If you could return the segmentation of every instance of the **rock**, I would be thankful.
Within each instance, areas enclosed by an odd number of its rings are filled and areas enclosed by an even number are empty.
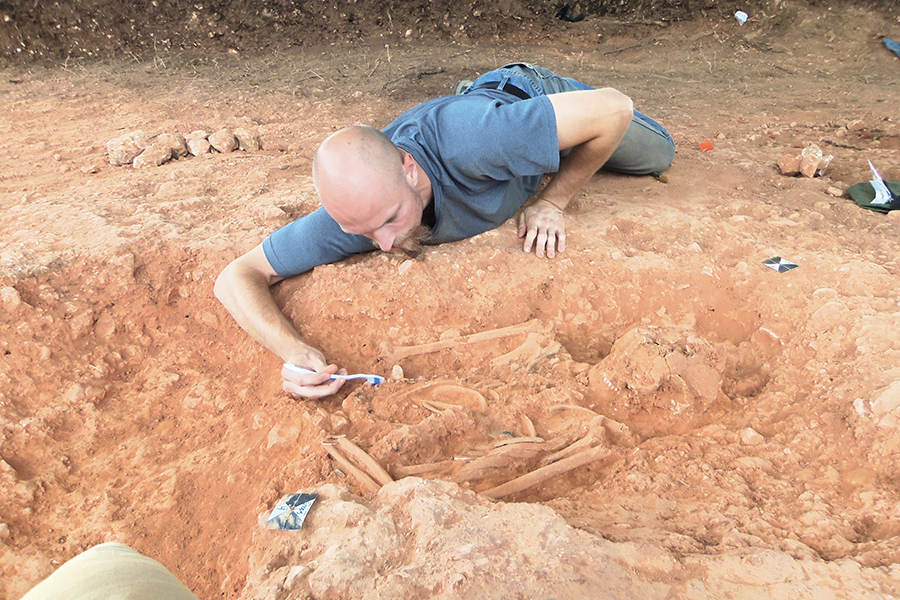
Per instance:
[[[198,156],[209,153],[211,145],[208,139],[208,134],[200,129],[185,136],[185,141],[189,153],[194,156]]]
[[[211,146],[216,150],[222,153],[228,153],[232,152],[238,148],[238,142],[233,133],[228,128],[224,128],[209,136],[208,140]]]
[[[860,131],[865,129],[865,125],[864,121],[856,119],[852,121],[847,124],[847,129],[850,131]]]
[[[765,438],[759,433],[753,429],[748,427],[741,431],[741,439],[743,443],[750,445],[759,445],[765,443]]]
[[[159,166],[171,160],[172,156],[172,150],[168,145],[162,144],[157,142],[151,145],[133,160],[133,168],[142,168],[148,166]]]
[[[108,311],[104,311],[98,317],[94,325],[94,332],[96,336],[103,340],[108,341],[116,331],[116,325],[112,316]]]
[[[806,155],[801,158],[799,169],[800,173],[805,176],[810,178],[814,177],[818,169],[821,158],[814,155]]]
[[[129,164],[151,144],[147,135],[141,130],[137,130],[107,142],[107,151],[110,163],[115,166],[119,166]]]
[[[23,303],[23,302],[19,293],[14,287],[8,286],[0,289],[0,303],[7,311],[12,312],[16,311]]]
[[[173,158],[180,158],[185,156],[188,154],[188,150],[185,139],[181,134],[161,134],[156,138],[155,142],[159,144],[163,144],[167,146],[171,149]]]
[[[404,371],[400,365],[393,365],[391,372],[391,379],[395,381],[400,381],[404,379]]]
[[[836,197],[840,197],[844,194],[842,189],[835,187],[831,186],[827,188],[826,192],[830,195]]]
[[[786,154],[779,159],[777,163],[782,175],[791,176],[797,175],[800,171],[801,156],[797,154]]]
[[[263,215],[264,220],[271,222],[274,221],[279,221],[287,217],[287,213],[279,207],[273,205],[268,207],[264,210]]]
[[[238,140],[239,149],[244,151],[255,152],[260,150],[260,143],[258,137],[246,128],[237,128],[234,132],[234,137]]]

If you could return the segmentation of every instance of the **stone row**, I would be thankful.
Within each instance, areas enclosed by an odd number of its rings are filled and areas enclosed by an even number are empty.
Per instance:
[[[233,131],[226,127],[210,134],[199,129],[187,135],[165,133],[152,138],[140,130],[133,131],[107,142],[106,146],[110,164],[114,166],[121,166],[130,164],[135,168],[161,165],[173,159],[180,158],[188,155],[197,156],[209,153],[214,150],[221,153],[228,153],[237,150],[253,152],[260,150],[260,143],[257,135],[245,128],[238,128]]]

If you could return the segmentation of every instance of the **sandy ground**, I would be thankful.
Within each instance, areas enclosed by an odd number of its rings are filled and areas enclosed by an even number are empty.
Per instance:
[[[900,435],[900,315],[899,212],[878,215],[828,191],[869,179],[868,159],[889,179],[900,179],[900,60],[878,38],[900,32],[897,16],[822,7],[755,15],[747,22],[704,20],[661,27],[604,26],[602,20],[570,25],[572,36],[534,44],[354,45],[267,56],[166,54],[152,59],[4,68],[0,117],[0,316],[0,597],[15,599],[68,558],[97,543],[117,539],[163,562],[201,597],[695,597],[895,597],[900,595]],[[296,401],[280,392],[279,362],[239,330],[211,294],[218,271],[275,229],[317,206],[308,171],[314,146],[332,130],[355,121],[383,125],[401,110],[451,89],[457,80],[514,60],[528,60],[593,84],[615,86],[670,130],[680,150],[666,182],[598,173],[567,211],[568,249],[551,262],[523,254],[512,223],[474,239],[430,249],[417,261],[375,253],[283,282],[275,295],[308,340],[350,371],[404,374],[376,388],[354,383],[322,402]],[[264,149],[179,160],[143,170],[109,165],[105,142],[139,128],[151,136],[242,126],[258,132]],[[400,480],[373,494],[330,459],[323,441],[344,434]],[[495,502],[484,492],[548,463],[578,439],[597,459]],[[283,494],[300,490],[322,493],[303,533],[261,531],[257,521]],[[835,158],[822,178],[784,177],[774,163],[813,142]],[[777,255],[800,266],[782,274],[762,264]],[[497,452],[504,442],[528,437],[518,452]],[[466,336],[521,325],[496,336]],[[417,464],[423,477],[402,479]]]

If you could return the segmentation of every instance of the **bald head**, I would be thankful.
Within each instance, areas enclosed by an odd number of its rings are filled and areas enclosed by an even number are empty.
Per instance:
[[[363,125],[354,125],[338,131],[324,140],[315,153],[313,163],[313,180],[322,204],[332,217],[342,225],[364,217],[374,210],[380,208],[385,199],[395,196],[398,189],[408,185],[403,170],[403,152],[382,132],[374,127]]]

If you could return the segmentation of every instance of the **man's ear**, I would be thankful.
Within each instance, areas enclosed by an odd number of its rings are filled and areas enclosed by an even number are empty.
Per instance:
[[[412,187],[416,187],[418,180],[418,166],[416,162],[413,158],[410,153],[406,152],[405,151],[402,165],[405,177]]]

